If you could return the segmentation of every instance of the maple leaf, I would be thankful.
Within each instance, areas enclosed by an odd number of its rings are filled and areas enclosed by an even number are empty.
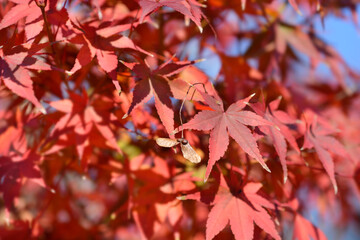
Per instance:
[[[226,93],[226,98],[229,100],[238,99],[238,93],[242,91],[243,85],[241,82],[247,80],[251,80],[258,81],[264,78],[263,74],[256,69],[251,66],[243,56],[229,56],[226,54],[222,53],[217,49],[216,51],[225,67],[222,69],[222,73],[226,76],[225,78],[228,85],[233,87],[227,89]],[[236,63],[236,68],[229,67]]]
[[[170,165],[166,160],[156,156],[147,156],[143,154],[134,158],[127,164],[123,167],[127,175],[127,183],[129,195],[128,211],[131,211],[135,222],[144,238],[149,240],[159,229],[159,223],[164,223],[167,219],[171,225],[175,226],[179,221],[184,212],[183,207],[179,200],[175,197],[180,194],[192,192],[195,188],[195,185],[192,181],[191,173],[177,173],[177,170]],[[152,166],[146,169],[144,167],[144,161],[152,161]]]
[[[183,100],[186,96],[189,100],[190,96],[186,93],[193,84],[202,84],[207,93],[216,96],[217,94],[216,90],[215,90],[213,85],[206,74],[193,65],[191,65],[180,72],[178,77],[171,81],[169,81],[171,91],[172,91],[174,98]],[[201,95],[194,89],[191,94],[192,100],[197,101],[202,101],[203,99]],[[203,60],[201,58],[198,62]],[[193,103],[196,104],[196,102]]]
[[[26,36],[28,40],[33,40],[43,29],[44,23],[40,7],[36,6],[36,1],[26,0],[9,0],[17,5],[11,8],[4,17],[0,23],[0,30],[14,24],[18,24],[22,18],[26,18],[24,27]],[[63,7],[59,12],[56,8],[56,0],[48,0],[49,4],[46,5],[45,10],[47,17],[48,15],[49,22],[56,25],[60,25],[61,23],[65,23],[68,18],[67,10]],[[61,18],[58,17],[61,16]]]
[[[9,210],[14,202],[14,198],[18,196],[23,185],[25,181],[30,181],[35,183],[43,187],[46,186],[42,178],[39,167],[36,164],[41,161],[42,157],[30,150],[29,150],[22,155],[16,155],[12,154],[8,157],[2,156],[0,158],[0,190],[3,194],[5,205]]]
[[[0,23],[0,29],[2,29],[17,23],[23,18],[26,17],[26,19],[25,24],[29,24],[34,25],[33,21],[39,19],[37,18],[41,17],[41,12],[40,8],[36,5],[35,1],[17,0],[13,0],[11,1],[15,3],[18,4],[10,9],[4,17]],[[28,26],[25,30],[27,36],[32,37],[30,36],[35,36],[42,30],[43,26],[43,22],[42,20],[40,21],[35,21],[37,22],[36,27],[32,26]],[[27,29],[35,30],[35,35],[33,31],[32,33],[28,30]],[[47,5],[47,9],[49,8]]]
[[[285,139],[289,142],[292,147],[300,154],[300,151],[296,142],[295,138],[292,134],[289,128],[286,124],[295,123],[295,121],[285,112],[277,109],[279,105],[281,98],[279,98],[271,102],[270,102],[267,108],[265,106],[265,101],[252,104],[251,105],[255,112],[271,122],[274,123],[274,126],[259,126],[259,129],[264,133],[271,139],[274,144],[275,149],[279,157],[280,161],[284,173],[283,179],[284,184],[287,179],[287,170],[286,159],[287,145]]]
[[[101,109],[104,111],[99,114],[91,103],[97,101],[101,101],[101,98],[96,96],[89,100],[85,91],[82,96],[69,92],[70,98],[51,102],[48,104],[57,110],[65,113],[65,115],[59,119],[52,130],[50,140],[56,138],[57,140],[56,144],[45,153],[49,154],[55,152],[68,145],[73,145],[75,143],[80,160],[87,160],[83,158],[84,150],[89,144],[90,133],[96,128],[99,132],[107,141],[107,145],[121,153],[121,150],[117,144],[116,139],[109,125],[109,119],[111,116],[107,118],[105,112],[109,113],[108,109]],[[73,135],[70,137],[65,135],[65,133]],[[86,163],[82,162],[84,167]]]
[[[33,56],[36,52],[49,45],[48,43],[42,44],[33,44],[31,45],[27,44],[12,46],[13,39],[9,39],[11,40],[0,49],[0,77],[3,81],[6,86],[13,92],[21,97],[25,98],[36,106],[41,112],[46,113],[44,108],[38,100],[35,95],[33,88],[33,83],[31,79],[31,75],[29,70],[52,70],[53,68],[48,64]]]
[[[309,221],[299,214],[296,214],[294,222],[294,227],[293,240],[305,240],[309,239],[318,240],[326,240],[327,238],[321,229],[320,229],[316,227]]]
[[[250,111],[242,110],[254,95],[254,94],[244,99],[238,101],[229,106],[229,108],[225,111],[221,100],[218,100],[205,93],[200,92],[206,103],[215,111],[210,111],[204,110],[195,115],[193,119],[188,122],[174,131],[176,132],[187,129],[203,130],[201,131],[211,130],[209,144],[209,160],[205,175],[205,181],[207,180],[214,165],[225,153],[229,144],[229,135],[237,142],[246,153],[257,160],[262,166],[265,169],[269,172],[271,172],[263,160],[257,145],[256,141],[251,132],[245,125],[253,126],[266,125],[273,125],[271,123],[260,116]]]
[[[293,225],[293,234],[292,239],[295,240],[305,240],[309,239],[318,240],[325,240],[327,239],[324,233],[320,229],[315,226],[308,220],[302,216],[299,212],[300,212],[299,207],[299,202],[296,198],[286,203],[280,203],[279,205],[288,209],[296,216],[294,216]]]
[[[35,145],[38,139],[34,139],[28,138],[33,134],[29,134],[29,126],[33,127],[34,125],[36,126],[38,122],[41,118],[42,114],[38,112],[32,112],[28,113],[26,109],[17,108],[13,115],[3,116],[0,117],[6,124],[4,128],[0,127],[0,156],[4,156],[11,157],[15,154],[25,154],[28,150],[30,144]],[[35,131],[31,133],[36,132],[36,128]]]
[[[203,14],[199,7],[204,7],[204,5],[197,2],[198,1],[192,0],[140,0],[139,3],[142,9],[142,13],[140,17],[140,22],[143,22],[145,17],[151,13],[155,10],[163,6],[172,8],[177,11],[184,15],[185,17],[190,19],[196,24],[200,31],[200,32],[204,31],[201,25],[201,18],[205,16]]]
[[[331,153],[339,155],[346,158],[350,158],[350,157],[343,145],[335,138],[329,135],[337,132],[323,119],[322,119],[313,112],[309,110],[304,112],[304,116],[306,125],[306,131],[304,135],[304,143],[302,149],[308,149],[315,148],[319,158],[323,165],[326,171],[330,178],[332,184],[334,188],[335,193],[337,193],[338,189],[335,177],[335,172],[333,158]]]
[[[27,239],[31,238],[31,225],[29,221],[27,219],[26,221],[20,220],[11,220],[10,225],[11,223],[10,227],[5,224],[2,224],[2,226],[0,226],[0,231],[3,238],[12,239],[20,238],[23,239]],[[6,219],[5,217],[5,221],[9,221]]]
[[[178,73],[188,66],[190,66],[198,61],[193,61],[171,62],[171,59],[154,70],[150,69],[146,62],[138,63],[131,63],[121,62],[134,72],[139,79],[136,84],[133,93],[133,99],[127,113],[122,118],[126,118],[138,105],[148,101],[153,95],[155,98],[155,106],[159,116],[168,133],[171,133],[174,129],[174,114],[172,104],[170,99],[173,95],[169,84],[170,80],[168,78]]]
[[[10,151],[11,148],[16,149],[17,152],[19,148],[26,149],[26,139],[23,133],[23,129],[14,127],[15,126],[8,126],[6,130],[0,134],[0,155],[8,155]]]
[[[27,149],[27,141],[26,137],[24,133],[24,125],[25,125],[21,118],[21,114],[20,110],[17,110],[15,119],[10,119],[7,123],[5,131],[1,131],[2,129],[0,131],[0,156],[10,156],[12,151],[20,153],[24,153]],[[15,122],[15,124],[9,124],[12,123]]]
[[[73,23],[77,34],[73,37],[69,39],[70,42],[76,44],[81,44],[82,46],[79,51],[73,67],[69,72],[74,73],[91,62],[94,57],[97,56],[98,63],[103,70],[109,74],[118,92],[122,92],[116,77],[116,70],[119,61],[115,51],[117,49],[130,49],[138,51],[151,56],[152,55],[134,44],[134,43],[131,39],[116,32],[114,30],[123,31],[132,26],[128,24],[119,28],[112,27],[106,28],[97,28],[88,24],[81,24],[77,26]]]
[[[238,186],[240,185],[233,182],[229,182],[229,187],[221,174],[220,184],[215,197],[210,205],[214,205],[209,214],[206,225],[206,239],[211,240],[230,222],[231,229],[237,240],[252,240],[254,232],[254,223],[270,235],[275,239],[281,239],[270,216],[267,212],[264,207],[270,209],[274,209],[274,205],[257,193],[262,186],[262,183],[256,183],[250,182],[239,188],[234,186]],[[201,201],[209,194],[200,192],[183,196],[177,198],[183,200],[187,200],[189,199]]]
[[[291,46],[298,51],[306,55],[310,58],[312,67],[313,69],[317,66],[319,62],[323,62],[329,67],[333,74],[335,78],[338,82],[346,91],[351,92],[351,90],[348,85],[344,79],[344,73],[342,71],[346,72],[345,75],[351,78],[358,78],[357,74],[354,75],[352,70],[347,66],[344,60],[337,51],[327,44],[322,39],[311,33],[306,33],[302,28],[280,23],[275,25],[275,47],[276,51],[282,54],[286,53],[287,44]]]

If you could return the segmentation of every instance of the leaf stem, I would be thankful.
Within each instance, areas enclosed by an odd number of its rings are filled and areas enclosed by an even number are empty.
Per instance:
[[[135,18],[132,20],[130,30],[128,37],[129,38],[131,38],[133,31],[134,25],[133,27],[135,19],[137,19],[138,15],[140,9],[138,9],[136,13]]]
[[[46,15],[45,10],[45,8],[41,6],[40,7],[44,21],[46,31],[50,42],[54,42],[54,38],[51,31]],[[54,54],[55,54],[55,50],[53,45],[51,44],[51,47]]]

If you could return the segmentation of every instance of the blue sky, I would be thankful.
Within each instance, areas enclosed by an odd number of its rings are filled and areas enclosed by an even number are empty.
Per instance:
[[[357,28],[354,23],[350,21],[351,17],[351,11],[345,11],[346,15],[349,20],[343,20],[335,16],[331,15],[325,18],[325,29],[322,28],[320,21],[317,21],[315,25],[318,30],[318,34],[329,43],[338,50],[348,64],[352,67],[360,71],[360,24]],[[358,8],[357,13],[360,17],[360,8]]]
[[[340,19],[339,17],[332,15],[327,15],[325,19],[325,28],[322,27],[320,17],[315,22],[315,26],[317,30],[317,34],[337,50],[347,63],[350,66],[358,72],[360,72],[360,25],[356,26],[352,20],[350,11],[345,11],[346,19]],[[330,221],[335,217],[328,214],[323,218],[321,218],[320,214],[315,205],[311,206],[308,212],[304,213],[306,218],[323,230],[327,237],[331,240],[342,239],[346,240],[359,239],[360,231],[354,222],[347,224],[344,229],[341,230]],[[198,63],[198,66],[206,72],[211,77],[216,77],[220,67],[220,60],[209,51],[204,53],[202,57],[207,58],[207,61]],[[188,45],[189,52],[187,52],[191,59],[197,57],[190,54],[199,54],[189,50],[198,48],[196,40]],[[359,23],[360,21],[360,8],[356,11],[359,16]],[[299,16],[295,16],[294,19],[300,18]],[[210,68],[207,66],[213,66]]]
[[[328,16],[325,20],[325,29],[322,28],[320,21],[316,23],[317,33],[331,45],[338,50],[338,51],[349,65],[353,68],[360,72],[360,25],[356,26],[352,21],[348,20],[343,20],[335,16]],[[318,212],[313,209],[309,214],[310,220],[321,228],[325,233],[329,239],[340,239],[337,237],[341,237],[341,239],[357,239],[360,233],[355,224],[349,224],[345,230],[341,233],[337,232],[333,225],[323,221],[319,219]],[[348,19],[351,19],[351,11],[345,11],[346,15]],[[358,8],[357,13],[360,17],[360,8]],[[330,215],[328,219],[332,219]]]
[[[360,25],[356,26],[352,19],[350,10],[345,10],[346,19],[342,19],[332,14],[327,15],[324,20],[325,24],[325,28],[322,27],[320,17],[315,20],[314,23],[318,35],[337,50],[347,63],[351,67],[359,72],[360,72]],[[196,64],[199,68],[204,70],[209,76],[213,78],[217,76],[220,66],[220,60],[209,51],[200,56],[207,59],[207,61]],[[197,57],[191,55],[198,55],[192,50],[198,48],[196,41],[191,43],[186,48],[192,52],[187,52],[186,54],[192,59]],[[294,22],[299,21],[302,17],[296,14],[292,8],[289,8],[287,12]],[[360,22],[360,7],[357,12],[359,16],[359,24]],[[329,70],[321,69],[330,74]],[[244,49],[246,49],[247,44],[244,43]],[[212,68],[207,68],[211,64]]]

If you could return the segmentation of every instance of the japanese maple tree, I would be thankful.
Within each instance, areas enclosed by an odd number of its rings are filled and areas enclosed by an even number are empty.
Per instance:
[[[351,12],[350,24],[357,24],[356,1],[284,0],[231,0],[130,0],[126,1],[94,0],[5,0],[0,3],[0,239],[235,239],[239,240],[266,239],[331,239],[331,233],[344,239],[351,226],[360,227],[358,220],[360,195],[360,73],[346,62],[338,51],[321,37],[323,30],[313,26],[319,23],[325,29],[327,17],[348,18],[347,9]],[[360,231],[354,230],[351,237],[360,237]]]

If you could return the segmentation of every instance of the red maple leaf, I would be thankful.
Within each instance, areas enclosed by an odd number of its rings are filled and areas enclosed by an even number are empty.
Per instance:
[[[150,69],[146,62],[138,63],[129,63],[121,62],[132,70],[139,79],[136,84],[134,89],[132,102],[126,115],[122,118],[126,118],[139,104],[147,102],[153,95],[155,98],[155,106],[159,116],[168,133],[172,132],[174,128],[174,114],[172,104],[170,99],[173,95],[170,86],[170,81],[168,78],[178,73],[188,66],[190,66],[198,61],[193,61],[171,62],[171,59],[154,70]]]
[[[117,144],[115,136],[110,126],[110,118],[116,116],[108,116],[110,111],[106,109],[97,110],[100,112],[99,114],[94,106],[94,102],[98,101],[102,101],[102,97],[95,95],[90,101],[85,91],[82,96],[73,93],[69,93],[71,99],[65,99],[48,103],[57,110],[65,113],[65,115],[58,120],[51,133],[50,141],[56,138],[56,144],[46,151],[47,154],[53,153],[69,145],[76,145],[77,152],[81,161],[86,160],[83,156],[85,148],[91,146],[89,139],[91,137],[91,133],[96,129],[107,142],[107,146],[117,150],[118,152],[122,152]],[[83,166],[85,166],[87,162],[82,162]]]
[[[53,68],[51,66],[38,58],[33,57],[35,53],[49,45],[48,43],[42,44],[26,44],[14,46],[12,44],[14,40],[12,37],[0,50],[0,79],[2,79],[5,85],[14,93],[26,99],[34,104],[41,112],[45,113],[45,109],[38,100],[35,95],[33,88],[33,82],[31,79],[30,70],[50,70]]]
[[[1,116],[1,120],[5,122],[5,127],[0,128],[0,156],[12,156],[14,153],[19,154],[25,154],[28,150],[29,145],[28,138],[28,134],[27,129],[34,123],[38,121],[40,116],[44,116],[40,113],[32,112],[27,114],[25,110],[16,109],[13,115]],[[37,141],[31,141],[31,144],[35,144]]]
[[[295,124],[295,120],[294,120],[285,112],[277,109],[280,103],[281,97],[269,103],[267,109],[264,101],[252,104],[251,105],[255,112],[271,122],[274,123],[274,126],[259,126],[259,129],[264,133],[271,139],[273,143],[280,160],[284,174],[283,178],[284,184],[287,179],[287,168],[286,161],[287,145],[285,140],[287,140],[294,149],[299,153],[300,153],[296,140],[288,126],[285,124]]]
[[[134,44],[134,42],[129,38],[120,34],[115,31],[124,31],[131,28],[131,24],[127,24],[115,27],[114,26],[106,28],[97,28],[86,23],[77,26],[73,23],[75,27],[76,35],[69,40],[72,43],[82,45],[78,54],[74,65],[70,72],[74,73],[91,62],[94,57],[97,56],[98,63],[103,70],[109,74],[116,88],[120,92],[121,90],[119,84],[116,78],[116,70],[119,61],[115,51],[118,49],[132,49],[146,54],[152,56],[152,55]]]
[[[182,204],[176,197],[177,195],[191,192],[195,189],[195,185],[192,181],[191,173],[178,173],[176,168],[166,160],[152,154],[154,156],[149,156],[142,154],[133,158],[123,166],[118,163],[112,164],[116,169],[113,176],[113,181],[121,181],[124,176],[115,172],[125,172],[127,176],[126,181],[127,190],[129,194],[127,206],[128,214],[131,212],[135,222],[139,229],[144,239],[151,239],[156,232],[159,231],[159,223],[163,223],[167,221],[172,227],[176,226],[179,222],[184,212]],[[117,213],[124,211],[126,206],[123,206],[117,210]],[[143,166],[148,165],[146,169]],[[168,180],[171,175],[171,181]]]
[[[17,5],[11,8],[4,17],[0,23],[0,30],[14,24],[18,24],[22,18],[26,18],[25,23],[25,33],[28,41],[34,39],[43,29],[43,25],[44,23],[40,7],[36,6],[36,1],[28,0],[9,0],[17,4]],[[64,24],[68,18],[67,10],[63,7],[59,12],[56,8],[57,1],[53,0],[48,0],[48,3],[45,8],[46,14],[50,24],[57,25]]]
[[[300,214],[299,206],[299,202],[296,198],[286,203],[280,203],[279,205],[287,209],[294,214],[293,226],[294,230],[293,231],[293,235],[292,239],[295,240],[305,240],[309,239],[318,240],[326,240],[327,238],[323,232]]]
[[[281,239],[270,216],[264,207],[270,209],[274,209],[274,205],[264,198],[256,193],[262,187],[262,183],[256,183],[250,182],[241,187],[238,182],[230,181],[225,181],[224,177],[221,174],[220,185],[214,199],[210,205],[214,205],[209,214],[206,225],[206,239],[211,240],[230,222],[231,229],[237,240],[252,240],[254,232],[254,223],[270,235],[275,239]],[[203,192],[178,197],[182,200],[191,199],[201,201],[207,200],[206,197],[210,192],[203,193]]]
[[[306,110],[303,115],[305,119],[306,127],[306,131],[304,137],[304,143],[302,149],[308,149],[315,148],[319,158],[331,180],[335,193],[337,193],[338,189],[337,184],[335,178],[335,172],[333,159],[332,154],[336,154],[346,158],[350,158],[350,157],[343,145],[335,138],[329,135],[338,132],[330,126],[326,121],[318,116],[313,112],[309,110]]]
[[[26,35],[30,38],[37,35],[43,28],[43,22],[41,16],[41,12],[40,8],[36,5],[35,1],[21,0],[11,0],[18,5],[11,8],[7,13],[2,20],[0,24],[0,29],[2,29],[17,23],[23,18],[26,17],[25,23],[27,26],[25,29]],[[48,6],[45,8],[48,10]]]
[[[181,71],[181,72],[177,78],[169,82],[171,91],[172,91],[174,98],[183,100],[186,96],[190,100],[190,96],[186,93],[191,85],[201,83],[206,90],[208,94],[212,95],[217,96],[217,93],[211,81],[209,81],[209,77],[203,72],[193,65],[191,65]],[[191,94],[192,99],[194,102],[194,104],[199,104],[195,101],[202,101],[203,99],[201,95],[198,91],[193,91]],[[197,61],[202,61],[201,59]]]
[[[207,130],[211,130],[209,144],[209,160],[205,176],[205,182],[208,178],[213,166],[224,154],[229,144],[229,135],[239,144],[244,151],[259,162],[265,170],[271,172],[263,160],[257,145],[256,140],[249,129],[245,125],[253,126],[266,125],[273,125],[271,123],[260,116],[250,111],[242,110],[254,95],[254,94],[245,99],[240,100],[233,104],[225,111],[221,100],[218,100],[205,93],[201,93],[205,101],[214,111],[209,111],[205,110],[200,112],[191,120],[178,129],[173,132],[177,132],[183,129],[192,129],[205,131]]]
[[[132,214],[137,225],[144,236],[149,239],[159,230],[159,223],[163,223],[167,221],[169,225],[174,226],[178,223],[183,215],[184,211],[181,201],[175,198],[177,194],[189,192],[194,189],[195,184],[191,182],[191,174],[185,173],[174,176],[173,181],[170,183],[167,178],[156,172],[155,169],[146,169],[142,170],[133,171],[132,174],[134,177],[133,189],[131,189],[132,196],[131,198],[133,207],[132,208]],[[164,164],[168,164],[165,160]],[[150,185],[149,182],[153,182]]]
[[[30,181],[34,182],[43,187],[46,186],[41,175],[39,167],[36,164],[41,161],[42,157],[30,150],[29,150],[22,155],[18,155],[12,154],[6,157],[4,156],[0,157],[0,191],[3,195],[5,206],[10,209],[14,203],[14,199],[19,195],[21,188],[25,181]]]
[[[144,18],[151,13],[157,9],[164,6],[172,8],[177,11],[184,15],[187,18],[192,20],[196,24],[200,31],[201,33],[203,30],[201,24],[201,18],[205,16],[203,14],[199,7],[203,7],[205,6],[201,4],[194,0],[140,0],[139,3],[142,9],[142,13],[140,17],[140,22],[143,22]]]
[[[299,214],[296,214],[294,222],[294,227],[293,240],[305,240],[309,239],[320,240],[326,240],[327,238],[324,233],[320,229],[316,227],[309,221]]]

